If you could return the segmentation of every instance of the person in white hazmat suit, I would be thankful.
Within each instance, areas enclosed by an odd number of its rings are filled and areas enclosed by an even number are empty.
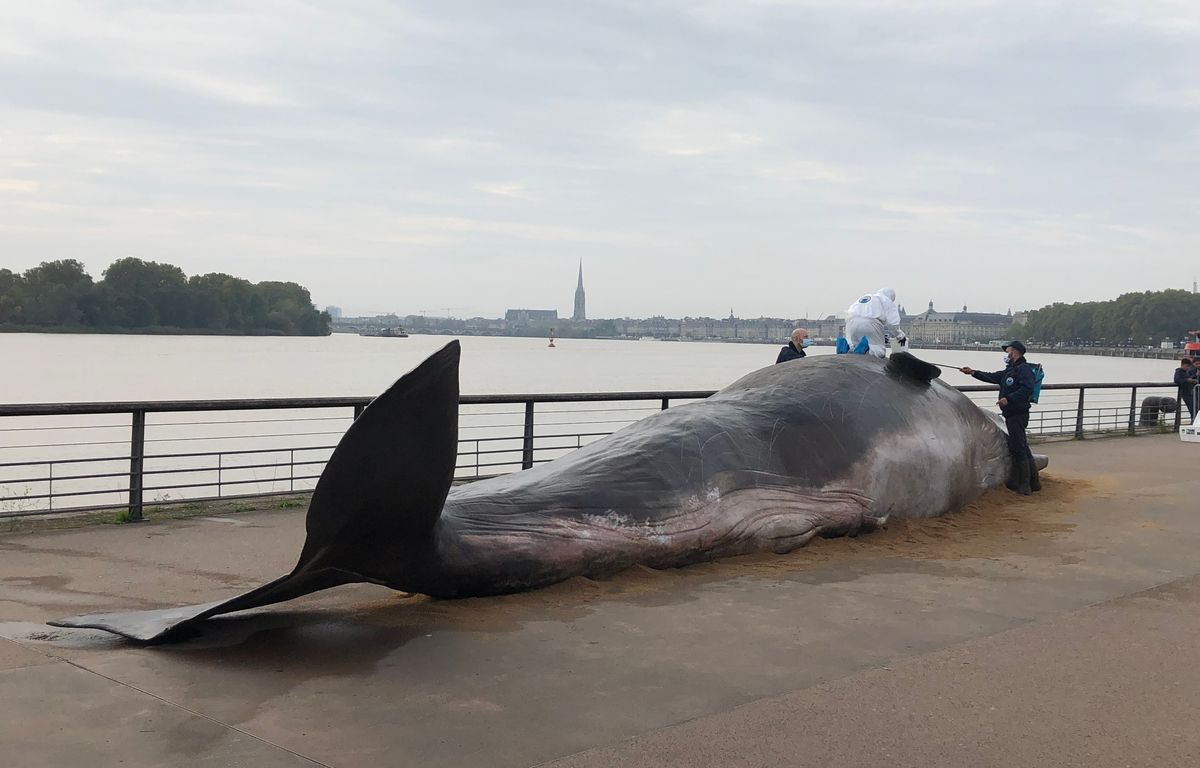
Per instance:
[[[907,338],[900,326],[900,315],[896,302],[894,289],[886,287],[871,295],[864,295],[848,308],[845,332],[852,349],[858,345],[861,339],[866,338],[869,346],[869,354],[879,357],[884,357],[886,353],[886,334],[890,330],[901,346],[907,345]]]

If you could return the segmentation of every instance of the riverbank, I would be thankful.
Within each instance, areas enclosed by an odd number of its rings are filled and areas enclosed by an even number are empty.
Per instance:
[[[80,325],[60,326],[45,326],[10,324],[0,324],[0,333],[23,334],[43,334],[66,335],[84,334],[97,336],[112,335],[128,336],[137,335],[195,336],[208,337],[216,336],[233,337],[274,337],[327,336],[331,334],[290,334],[274,329],[238,330],[224,329],[184,328],[169,326],[153,326],[122,328],[112,327],[98,328]]]
[[[1181,349],[1126,348],[1122,347],[1051,347],[1027,344],[1027,354],[1031,356],[1041,354],[1081,355],[1103,357],[1113,357],[1139,359],[1177,360],[1187,354]],[[914,343],[914,354],[920,355],[921,351],[985,351],[992,348],[988,345],[951,345]]]
[[[1163,349],[1120,347],[1052,347],[1033,344],[1027,345],[1029,354],[1056,354],[1145,359],[1176,360],[1186,354],[1182,349]],[[789,339],[743,338],[692,338],[670,337],[596,336],[578,337],[556,335],[557,340],[579,339],[613,341],[689,342],[718,344],[779,345],[786,344]],[[438,331],[407,330],[411,336],[453,336],[475,338],[514,338],[518,339],[545,338],[547,334],[511,334]],[[918,355],[923,351],[990,351],[996,346],[988,343],[958,345],[927,343],[914,340],[912,346],[913,353]],[[813,347],[833,348],[837,342],[827,339],[813,339]],[[351,333],[336,328],[333,333]]]

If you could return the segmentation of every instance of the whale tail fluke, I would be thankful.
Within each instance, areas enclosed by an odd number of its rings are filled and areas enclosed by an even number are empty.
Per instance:
[[[371,402],[342,438],[323,471],[311,501],[306,522],[307,538],[299,563],[320,559],[331,565],[355,565],[363,561],[362,549],[375,550],[428,535],[439,517],[453,479],[457,459],[460,346],[453,340]],[[352,563],[337,562],[347,548],[354,557]]]
[[[307,539],[295,568],[286,576],[227,600],[159,610],[80,615],[50,622],[53,626],[99,628],[148,644],[179,636],[188,627],[212,616],[273,604],[338,585],[373,580],[371,564],[429,538],[438,519],[453,479],[457,455],[460,346],[455,340],[430,357],[372,401],[342,437],[322,473],[312,497],[306,519]]]
[[[52,626],[60,627],[101,629],[144,644],[154,644],[182,637],[190,627],[210,617],[282,602],[306,594],[360,580],[352,575],[326,568],[314,573],[298,575],[294,572],[262,586],[227,600],[155,610],[87,614],[46,622]]]

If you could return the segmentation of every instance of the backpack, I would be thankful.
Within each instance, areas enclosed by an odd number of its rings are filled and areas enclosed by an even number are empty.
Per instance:
[[[1030,402],[1035,404],[1038,403],[1044,377],[1044,372],[1042,364],[1029,364],[1034,374],[1034,384],[1030,398]]]

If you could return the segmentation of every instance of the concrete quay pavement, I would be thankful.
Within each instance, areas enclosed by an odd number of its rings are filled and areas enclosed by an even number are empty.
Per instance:
[[[209,622],[198,636],[177,644],[140,648],[101,632],[49,628],[44,621],[75,613],[212,601],[290,570],[303,540],[303,510],[282,510],[139,524],[13,534],[0,537],[0,762],[13,766],[534,766],[1192,766],[1200,764],[1200,514],[1200,450],[1169,435],[1042,445],[1051,458],[1044,494],[1024,499],[1000,490],[962,513],[935,520],[900,522],[860,539],[824,540],[786,556],[757,556],[665,572],[638,570],[604,582],[580,580],[523,596],[436,602],[368,585],[343,587],[280,606]]]

